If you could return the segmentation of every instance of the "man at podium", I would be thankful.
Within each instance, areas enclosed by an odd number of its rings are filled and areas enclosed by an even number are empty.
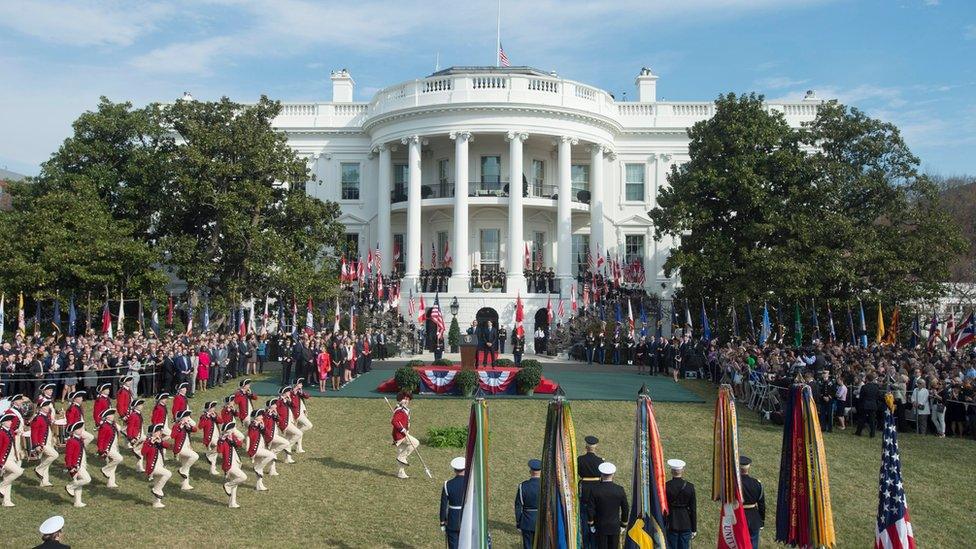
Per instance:
[[[477,333],[479,358],[477,361],[476,367],[493,365],[496,351],[496,347],[498,332],[489,319],[484,325],[479,327]]]

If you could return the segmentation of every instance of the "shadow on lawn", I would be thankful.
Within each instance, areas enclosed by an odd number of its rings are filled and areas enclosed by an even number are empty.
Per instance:
[[[327,467],[331,467],[359,472],[364,472],[382,476],[392,477],[396,478],[396,475],[388,471],[384,471],[380,469],[373,467],[338,460],[331,457],[321,457],[319,458],[314,458],[314,460]],[[421,470],[421,474],[423,474],[422,469]]]

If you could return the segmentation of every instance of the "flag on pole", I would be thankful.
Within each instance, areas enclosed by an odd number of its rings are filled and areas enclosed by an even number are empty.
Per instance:
[[[118,326],[117,331],[120,336],[124,335],[124,321],[125,317],[124,310],[124,296],[120,290],[120,300],[118,312],[117,325]]]
[[[760,346],[764,346],[771,336],[771,331],[772,329],[769,312],[767,303],[764,301],[763,312],[761,322],[761,329],[759,339],[758,341]]]
[[[107,298],[103,306],[102,319],[102,334],[109,338],[113,338],[113,332],[111,314],[109,308],[109,304]]]
[[[334,317],[333,333],[335,334],[339,333],[340,329],[340,320],[341,316],[338,296],[336,297]]]
[[[69,301],[68,324],[68,337],[74,337],[77,335],[77,311],[74,294],[72,293]],[[2,307],[2,302],[0,302],[0,318],[3,314]],[[2,333],[2,320],[0,320],[0,333]]]
[[[291,334],[296,337],[298,332],[297,321],[297,303],[293,295],[291,306]]]
[[[438,338],[442,337],[446,331],[446,324],[441,310],[439,304],[439,293],[435,293],[435,299],[429,315],[430,319],[436,326],[436,333]]]
[[[155,298],[151,300],[150,327],[156,337],[158,338],[160,330],[158,308],[158,304]]]
[[[305,329],[306,333],[311,334],[314,330],[314,323],[313,302],[311,296],[309,296],[307,302],[306,310]]]
[[[642,337],[647,337],[647,325],[648,319],[646,315],[646,311],[642,299],[641,304],[640,314],[641,328],[640,333]]]
[[[832,314],[832,310],[828,300],[827,307],[828,316],[829,334],[829,340],[832,344],[837,340],[835,326]]]
[[[410,289],[408,295],[408,316],[412,318],[416,315],[414,296],[413,298],[412,289]]]
[[[578,307],[576,293],[576,288],[574,283],[571,286],[570,292],[571,306],[571,310],[574,314],[578,311]]]
[[[426,307],[423,294],[421,292],[419,300],[419,306],[417,319],[418,325],[424,323],[427,318]]]
[[[693,337],[693,326],[692,319],[688,305],[688,301],[686,299],[685,304],[685,315],[686,319],[685,326],[685,331],[684,335],[689,337]]]
[[[355,302],[352,302],[350,306],[349,321],[349,328],[350,334],[356,334],[356,307]]]
[[[524,258],[524,268],[527,270],[531,268],[531,259],[529,247],[528,243],[525,243]]]
[[[348,266],[344,253],[340,260],[340,282],[347,282],[349,279],[349,273]]]
[[[524,311],[523,304],[520,298],[520,295],[517,294],[516,304],[515,309],[515,327],[516,335],[520,337],[524,337],[524,329],[523,325],[524,319]]]
[[[204,303],[202,312],[202,316],[201,329],[203,333],[209,331],[210,319],[209,299],[208,297],[204,299]]]
[[[578,487],[579,478],[576,468],[576,443],[570,403],[560,395],[550,401],[548,406],[543,448],[539,501],[534,547],[539,549],[552,548],[579,549],[582,545],[580,522]]]
[[[238,322],[237,331],[238,335],[242,337],[246,335],[247,331],[244,308],[243,303],[240,303],[238,311]]]
[[[976,319],[973,312],[969,312],[971,313],[963,319],[958,328],[957,332],[957,336],[955,341],[957,349],[962,349],[976,341]]]
[[[173,326],[173,320],[174,308],[173,297],[171,293],[168,298],[166,317],[166,326]]]
[[[56,295],[53,305],[52,325],[54,329],[57,333],[61,333],[61,318],[59,296]]]
[[[720,513],[719,532],[717,544],[718,549],[752,549],[743,503],[741,479],[739,471],[739,458],[737,434],[737,419],[732,387],[726,384],[720,387],[716,403],[713,430],[712,482],[711,499],[720,503]]]
[[[194,319],[195,312],[193,307],[188,302],[187,307],[188,307],[187,322],[186,326],[185,335],[188,336],[192,335]]]
[[[879,498],[877,520],[875,549],[915,549],[916,545],[901,473],[894,402],[893,396],[889,393],[885,397],[884,428],[882,432],[882,447],[879,480]]]
[[[563,298],[559,298],[557,311],[557,315],[560,319],[564,318],[565,314],[565,304],[564,306],[565,301]]]
[[[251,334],[255,334],[257,331],[256,325],[255,304],[255,300],[252,294],[248,309],[248,320],[247,333]]]
[[[702,337],[702,341],[706,343],[706,346],[710,342],[711,338],[711,328],[710,323],[708,319],[704,301],[702,298],[701,309]]]
[[[469,425],[465,456],[465,488],[457,548],[462,549],[489,549],[490,543],[488,528],[488,440],[489,418],[487,402],[480,397],[472,403],[469,419]],[[439,309],[436,294],[434,310]]]
[[[878,302],[877,321],[876,334],[875,338],[876,344],[881,344],[884,340],[885,332],[885,328],[883,316],[882,306],[880,301]]]
[[[938,318],[937,313],[933,313],[933,315],[930,324],[927,343],[927,347],[930,351],[934,349],[935,345],[939,338],[941,334],[940,333],[939,322]]]
[[[632,501],[624,545],[624,549],[662,549],[666,546],[664,527],[664,517],[669,512],[665,489],[665,472],[662,443],[651,400],[647,393],[646,386],[642,386],[637,399],[636,422],[633,441],[634,451],[632,486]]]
[[[956,348],[955,340],[956,342],[955,312],[953,307],[948,314],[948,319],[946,325],[946,334],[945,343],[947,351],[954,351]]]
[[[377,273],[381,273],[382,257],[379,243],[377,242],[375,250],[373,254],[373,258],[375,263],[375,270]]]
[[[910,340],[909,341],[909,349],[916,349],[921,339],[920,320],[919,314],[917,312],[914,316],[912,324]]]
[[[795,304],[794,331],[794,346],[799,347],[802,345],[803,338],[802,329],[801,313],[799,304],[797,301]]]
[[[884,344],[893,346],[897,344],[900,318],[900,311],[898,306],[896,305],[893,310],[889,325],[888,325],[885,333]]]
[[[547,314],[547,321],[551,324],[554,318],[553,310],[551,302],[551,293],[547,299],[547,308],[546,306]]]
[[[443,259],[443,263],[445,267],[453,267],[453,257],[450,250],[449,241],[445,241],[445,246]]]
[[[868,338],[866,326],[865,316],[863,307],[863,303],[859,299],[860,328],[859,332],[860,334],[860,340],[862,348],[867,348],[868,344]]]
[[[17,332],[22,336],[20,337],[26,337],[26,328],[24,308],[24,302],[23,293],[20,291],[18,301],[18,316],[17,320],[18,324]]]

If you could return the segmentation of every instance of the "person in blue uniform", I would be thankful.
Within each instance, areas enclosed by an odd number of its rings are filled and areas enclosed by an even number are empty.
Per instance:
[[[764,527],[765,513],[766,515],[765,497],[762,482],[750,476],[749,472],[751,467],[752,460],[745,456],[740,456],[740,473],[742,489],[743,505],[752,543],[753,549],[759,549],[760,530]]]
[[[577,471],[580,478],[579,487],[580,513],[583,549],[596,549],[596,538],[587,526],[588,518],[588,511],[585,505],[588,490],[600,482],[599,466],[605,461],[595,453],[600,440],[596,437],[591,435],[584,437],[586,452],[577,458]]]
[[[540,479],[542,464],[539,459],[530,459],[528,463],[530,478],[520,483],[516,495],[514,504],[516,527],[521,532],[523,549],[532,549],[536,527],[538,510],[538,502],[540,491]]]
[[[694,485],[683,478],[686,463],[679,459],[669,459],[667,463],[671,471],[672,479],[666,482],[665,491],[669,512],[665,519],[665,525],[667,549],[688,549],[691,545],[691,540],[697,535],[697,519],[696,496]]]
[[[616,471],[615,465],[609,462],[602,462],[599,467],[601,478],[599,482],[587,491],[587,498],[585,504],[588,510],[588,530],[595,535],[597,549],[620,549],[620,536],[626,527],[629,511],[626,494],[623,487],[613,482],[613,478]]]
[[[465,485],[465,457],[455,457],[450,464],[455,474],[453,478],[445,482],[441,493],[440,510],[439,514],[441,529],[445,532],[448,549],[457,549],[462,513]]]

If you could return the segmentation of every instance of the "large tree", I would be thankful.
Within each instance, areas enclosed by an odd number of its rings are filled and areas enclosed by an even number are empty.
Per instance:
[[[671,170],[668,187],[660,192],[657,207],[650,212],[657,238],[669,236],[681,239],[664,266],[669,273],[679,272],[686,298],[715,297],[721,300],[759,300],[773,296],[790,300],[813,297],[847,302],[869,296],[898,302],[937,295],[946,276],[948,263],[959,253],[961,242],[955,225],[938,208],[936,189],[930,180],[917,172],[918,159],[911,154],[895,126],[869,118],[859,111],[832,102],[821,106],[815,121],[805,128],[790,128],[780,113],[765,109],[761,95],[719,96],[715,116],[690,128],[689,162]]]

